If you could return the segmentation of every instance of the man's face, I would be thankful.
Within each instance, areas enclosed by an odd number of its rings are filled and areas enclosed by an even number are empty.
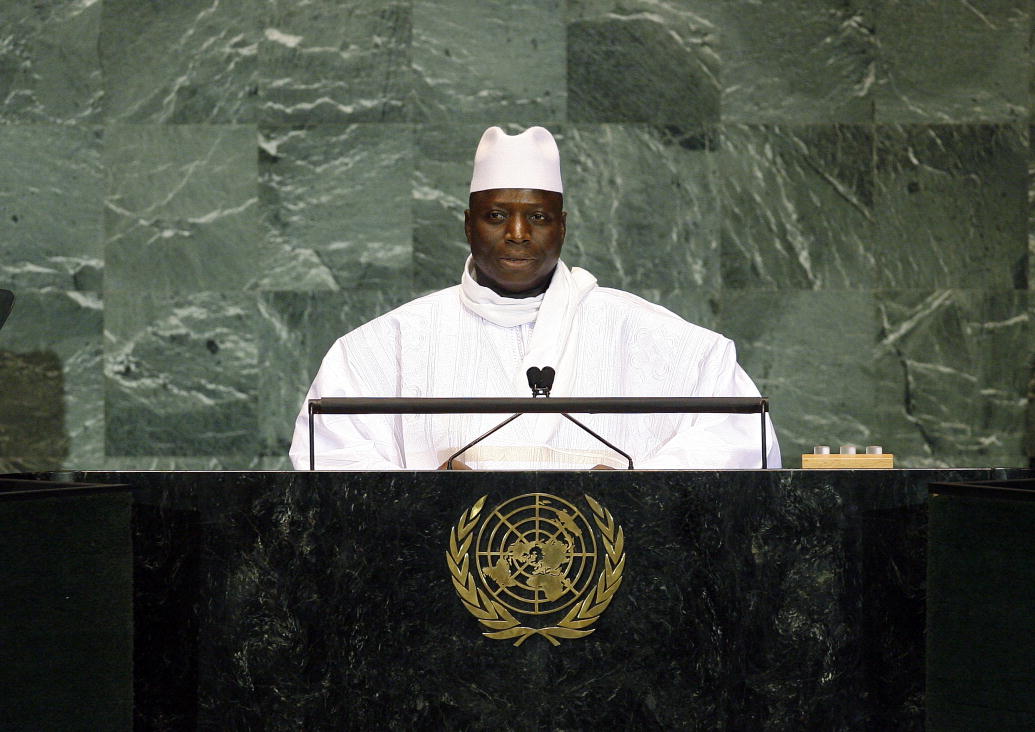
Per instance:
[[[538,294],[547,284],[559,258],[565,235],[565,218],[562,195],[556,192],[528,189],[491,189],[470,194],[470,209],[465,211],[465,233],[471,249],[477,282],[506,297],[525,297]]]

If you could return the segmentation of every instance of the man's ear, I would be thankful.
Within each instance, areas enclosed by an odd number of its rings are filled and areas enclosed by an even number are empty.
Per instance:
[[[470,244],[472,239],[472,231],[471,212],[469,208],[464,211],[464,226],[465,234],[468,244]]]
[[[561,218],[561,243],[563,244],[566,233],[566,211],[562,211]]]

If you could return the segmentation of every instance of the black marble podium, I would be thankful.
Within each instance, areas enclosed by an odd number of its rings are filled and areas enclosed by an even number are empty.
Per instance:
[[[32,477],[127,485],[121,492],[0,500],[0,536],[18,537],[4,543],[0,576],[6,588],[16,572],[20,591],[4,600],[21,625],[0,627],[20,667],[3,669],[5,680],[22,679],[5,703],[6,727],[41,719],[38,709],[79,710],[76,727],[168,729],[574,729],[608,727],[647,729],[923,729],[926,505],[928,483],[1011,478],[1025,471],[834,471],[428,473],[92,472]],[[520,644],[491,638],[458,598],[446,562],[451,528],[482,495],[488,506],[529,493],[545,493],[584,506],[588,494],[608,509],[624,532],[626,560],[621,586],[587,637],[563,640],[556,647],[537,635]],[[32,649],[45,646],[49,653],[88,654],[56,680]],[[79,594],[72,606],[52,607],[72,584]],[[35,589],[28,581],[34,561],[53,570],[40,573]],[[27,635],[33,616],[49,625]],[[58,710],[42,726],[62,727]]]

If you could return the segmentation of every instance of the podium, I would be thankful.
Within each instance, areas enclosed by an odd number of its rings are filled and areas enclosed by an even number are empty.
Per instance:
[[[100,691],[105,699],[72,719],[79,726],[205,729],[539,729],[604,727],[686,729],[923,729],[927,484],[1025,477],[1031,471],[745,471],[447,472],[96,472],[38,475],[32,478],[127,485],[121,492],[0,501],[0,537],[33,514],[35,539],[21,531],[22,547],[4,543],[0,581],[9,586],[11,552],[20,552],[22,569],[59,534],[68,553],[65,570],[39,574],[39,582],[90,588],[113,600],[102,606],[83,588],[76,607],[27,607],[63,596],[45,587],[27,588],[5,600],[22,619],[35,615],[66,627],[39,628],[32,639],[2,630],[22,667],[2,671],[24,679],[4,702],[8,727],[48,705],[72,710],[76,697]],[[28,642],[89,653],[71,640],[75,629],[109,652],[56,679],[41,672]],[[509,581],[536,589],[538,602],[564,605],[553,615],[522,614],[502,588]],[[539,536],[524,525],[529,511],[554,528]],[[520,622],[515,627],[493,609],[497,600]],[[473,604],[462,595],[470,574],[476,584]],[[605,532],[594,503],[614,520]],[[544,632],[554,627],[591,631],[585,634]],[[76,547],[104,561],[82,562]],[[502,635],[485,623],[495,611]]]

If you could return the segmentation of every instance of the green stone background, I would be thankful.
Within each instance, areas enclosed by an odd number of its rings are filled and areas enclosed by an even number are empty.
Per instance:
[[[335,336],[416,295],[455,283],[465,254],[461,224],[472,152],[484,126],[544,124],[556,132],[564,158],[569,216],[568,262],[589,267],[604,285],[635,291],[736,340],[743,365],[770,397],[788,466],[815,443],[882,443],[904,467],[1021,465],[1035,449],[1032,258],[1033,3],[1028,0],[511,0],[400,2],[321,0],[55,0],[45,3],[0,0],[0,286],[17,291],[17,307],[0,335],[0,470],[285,467],[291,423],[320,359]]]

